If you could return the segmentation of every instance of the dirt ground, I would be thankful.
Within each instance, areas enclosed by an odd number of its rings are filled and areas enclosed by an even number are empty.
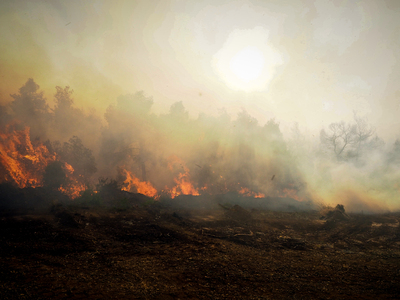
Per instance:
[[[0,219],[0,293],[2,299],[243,299],[400,299],[400,213],[380,215],[353,215],[343,218],[334,215],[322,220],[320,212],[279,212],[257,209],[250,210],[237,206],[209,210],[191,209],[175,209],[161,204],[151,204],[124,209],[93,207],[71,207],[60,206],[47,213],[3,215]]]

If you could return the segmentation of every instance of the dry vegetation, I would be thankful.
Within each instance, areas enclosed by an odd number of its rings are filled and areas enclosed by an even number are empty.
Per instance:
[[[135,205],[127,207],[71,206],[55,206],[48,213],[32,214],[3,214],[0,220],[0,293],[3,299],[57,299],[70,298],[93,299],[378,299],[396,299],[400,293],[400,214],[370,215],[350,215],[325,212],[322,218],[320,212],[279,212],[257,209],[250,210],[237,206],[218,205],[213,209],[180,209],[171,207],[167,201],[159,203],[139,202]]]

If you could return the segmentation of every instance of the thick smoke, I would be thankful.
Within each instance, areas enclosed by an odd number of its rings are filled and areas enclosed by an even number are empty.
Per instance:
[[[297,124],[292,131],[292,136],[289,142],[289,148],[296,158],[296,162],[301,170],[307,183],[314,200],[323,203],[343,203],[349,211],[380,212],[390,209],[395,210],[399,209],[398,197],[399,193],[399,187],[397,183],[399,179],[399,164],[398,139],[394,143],[387,144],[375,134],[375,130],[366,119],[361,118],[354,112],[354,121],[348,123],[341,121],[332,123],[326,128],[321,129],[319,137],[311,139],[301,132]]]
[[[170,191],[179,183],[190,183],[190,191],[179,193],[204,194],[220,194],[235,192],[250,196],[290,197],[302,201],[310,200],[323,204],[344,203],[350,211],[373,211],[399,208],[395,201],[398,194],[398,185],[400,157],[400,142],[396,141],[393,145],[385,145],[365,119],[360,118],[355,114],[353,123],[336,122],[321,130],[319,140],[313,140],[301,132],[298,125],[293,128],[291,137],[285,140],[277,120],[272,119],[263,125],[245,111],[240,112],[234,119],[222,110],[218,116],[200,115],[195,119],[191,119],[182,102],[173,103],[168,113],[156,115],[152,111],[153,99],[141,92],[118,97],[113,105],[109,106],[103,118],[96,116],[93,112],[80,110],[74,105],[73,92],[69,87],[57,87],[53,103],[49,103],[33,79],[29,79],[17,94],[12,95],[14,100],[7,106],[0,107],[2,131],[12,122],[21,128],[30,127],[31,140],[39,139],[44,142],[50,152],[54,151],[60,159],[73,167],[76,176],[83,178],[87,186],[94,185],[99,178],[112,178],[123,184],[128,171],[142,182],[149,182],[159,193]],[[130,191],[138,191],[133,186]]]

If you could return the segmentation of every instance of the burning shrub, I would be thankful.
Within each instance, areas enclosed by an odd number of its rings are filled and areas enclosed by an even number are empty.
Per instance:
[[[61,146],[59,142],[54,142],[53,147],[56,152],[60,157],[63,160],[67,162],[73,167],[75,176],[78,176],[84,179],[84,181],[88,181],[93,174],[97,172],[96,162],[91,150],[85,147],[79,137],[74,136],[67,142],[66,142]]]

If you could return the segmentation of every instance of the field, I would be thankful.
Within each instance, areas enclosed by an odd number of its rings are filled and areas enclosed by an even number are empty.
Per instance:
[[[317,210],[280,212],[259,208],[248,209],[238,205],[216,204],[212,207],[194,208],[173,205],[165,201],[148,203],[142,202],[124,207],[110,207],[74,205],[54,205],[47,210],[8,214],[4,210],[0,219],[0,292],[2,299],[245,299],[398,299],[400,292],[400,213],[373,215],[339,213],[335,208],[324,214]]]

